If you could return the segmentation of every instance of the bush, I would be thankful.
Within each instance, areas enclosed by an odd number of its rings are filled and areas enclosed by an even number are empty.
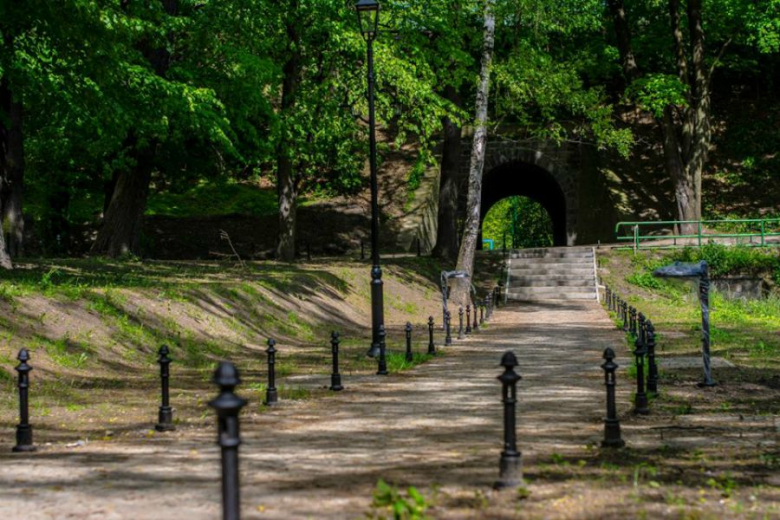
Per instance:
[[[780,254],[776,251],[768,249],[743,246],[727,246],[719,244],[711,243],[700,248],[686,248],[675,252],[672,256],[672,260],[687,262],[697,262],[703,260],[707,261],[711,276],[716,277],[738,274],[751,275],[758,275],[764,273],[771,273],[776,283],[780,283]]]

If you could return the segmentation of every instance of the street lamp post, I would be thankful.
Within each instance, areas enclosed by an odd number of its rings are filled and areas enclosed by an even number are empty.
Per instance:
[[[369,130],[370,160],[371,214],[371,244],[372,254],[371,287],[372,343],[367,355],[374,358],[379,352],[379,328],[384,325],[383,306],[383,286],[379,252],[379,220],[375,122],[374,89],[375,85],[373,65],[373,41],[377,37],[380,5],[376,0],[359,0],[355,5],[362,36],[367,43]]]

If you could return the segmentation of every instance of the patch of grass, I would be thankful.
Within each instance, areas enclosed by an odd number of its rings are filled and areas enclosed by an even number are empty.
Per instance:
[[[152,194],[149,199],[146,214],[178,217],[228,215],[238,214],[252,216],[264,216],[276,214],[278,205],[275,190],[262,189],[252,184],[228,182],[224,183],[204,182],[180,192],[170,191]]]
[[[425,354],[417,352],[413,354],[413,358],[411,361],[407,361],[405,357],[405,353],[391,352],[386,355],[386,360],[389,372],[393,373],[411,369],[416,366],[431,360],[435,356],[425,353]]]
[[[74,368],[78,369],[84,367],[90,359],[90,355],[94,349],[86,344],[73,341],[67,334],[61,338],[56,340],[52,340],[41,336],[36,336],[31,347],[34,348],[43,348],[51,360],[58,365],[67,368]]]

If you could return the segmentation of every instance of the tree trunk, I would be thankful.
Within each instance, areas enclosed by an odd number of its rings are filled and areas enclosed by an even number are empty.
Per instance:
[[[458,249],[458,239],[457,216],[460,176],[460,163],[462,128],[447,117],[443,118],[444,136],[440,177],[437,234],[436,244],[433,250],[433,255],[447,262],[453,262],[457,259]],[[443,96],[459,106],[460,100],[454,87],[448,85]]]
[[[104,254],[113,258],[129,254],[140,255],[139,240],[146,203],[148,198],[154,155],[153,150],[145,150],[138,154],[137,167],[132,171],[125,171],[119,173],[105,217],[104,222],[90,251],[93,254]]]
[[[638,68],[635,56],[633,52],[631,41],[631,32],[623,0],[607,0],[615,28],[618,49],[626,82],[630,84],[638,75]]]
[[[4,268],[9,270],[13,268],[12,264],[11,259],[6,248],[5,240],[2,232],[0,232],[0,267]],[[0,177],[0,192],[3,187],[3,180],[1,175]],[[0,214],[2,214],[2,201],[0,198]]]
[[[475,128],[470,161],[466,223],[458,257],[457,270],[469,272],[470,279],[456,278],[452,298],[455,305],[465,305],[469,299],[469,289],[473,275],[474,259],[479,234],[482,179],[487,140],[487,116],[491,67],[494,43],[495,21],[493,8],[494,0],[485,0],[484,35],[481,63],[480,79],[476,95],[476,115]]]
[[[23,255],[24,221],[23,217],[24,161],[23,118],[23,108],[21,100],[14,96],[6,76],[0,80],[0,174],[3,178],[3,188],[0,192],[3,210],[0,214],[3,233],[7,233],[7,252],[12,257],[17,258]],[[11,36],[7,34],[4,38],[4,49],[8,50],[12,48]]]
[[[709,75],[706,71],[704,47],[704,35],[701,16],[702,0],[688,0],[687,8],[690,48],[686,49],[684,33],[680,19],[680,0],[668,0],[673,49],[678,79],[689,87],[686,96],[687,106],[680,109],[672,105],[665,107],[662,117],[655,119],[663,136],[664,163],[667,174],[673,182],[678,221],[697,221],[701,219],[701,178],[711,144]],[[618,47],[625,77],[629,83],[638,76],[638,68],[631,46],[631,35],[623,0],[607,0],[615,28]],[[698,224],[681,224],[679,231],[684,234],[695,234],[698,229]]]
[[[297,202],[297,185],[289,139],[283,122],[282,132],[277,151],[277,181],[279,217],[278,241],[276,255],[279,260],[286,261],[294,261],[296,252]],[[298,5],[298,0],[292,0],[289,8],[290,16],[287,27],[290,55],[283,68],[282,100],[280,110],[282,121],[295,104],[295,97],[300,79],[300,58],[299,54],[300,36],[296,22],[296,16]]]
[[[143,219],[149,193],[152,172],[154,168],[155,154],[157,143],[153,141],[143,149],[137,149],[139,137],[132,132],[124,139],[136,160],[136,168],[132,171],[113,172],[112,186],[106,190],[106,195],[110,195],[110,201],[104,213],[104,220],[95,242],[89,251],[93,254],[104,254],[113,258],[129,254],[140,254],[139,242]],[[170,66],[171,54],[169,48],[140,49],[158,76],[164,77]],[[161,0],[164,11],[170,16],[176,16],[178,9],[178,0]],[[125,11],[129,6],[129,2],[122,1],[120,5]],[[173,34],[168,34],[168,40],[173,44]]]

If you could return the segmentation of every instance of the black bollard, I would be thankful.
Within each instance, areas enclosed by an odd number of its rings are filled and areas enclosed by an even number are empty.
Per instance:
[[[522,377],[516,373],[514,368],[519,365],[513,352],[506,352],[503,356],[500,364],[506,370],[497,378],[502,384],[502,401],[504,405],[504,447],[501,453],[500,460],[499,478],[494,485],[495,489],[515,488],[523,485],[521,462],[521,453],[517,450],[516,435],[516,415],[517,391],[516,386]]]
[[[610,348],[606,348],[603,355],[605,362],[601,366],[605,373],[605,383],[607,391],[607,415],[604,421],[604,439],[601,443],[602,447],[609,447],[616,448],[623,447],[625,444],[621,437],[620,426],[617,416],[615,397],[615,390],[616,380],[615,373],[618,366],[614,361],[615,355],[614,351]]]
[[[637,311],[633,306],[629,306],[629,332],[633,337],[637,337],[637,329],[636,325]]]
[[[628,310],[628,306],[626,302],[622,300],[621,310],[622,314],[623,326],[623,331],[628,333],[629,329]]]
[[[473,307],[473,323],[472,330],[477,332],[478,328],[477,309],[477,304],[475,303]]]
[[[491,295],[486,295],[485,298],[484,309],[485,307],[485,320],[489,320],[491,316],[491,303],[492,299]]]
[[[16,444],[12,449],[13,452],[32,452],[37,450],[33,443],[33,433],[32,426],[29,422],[29,373],[34,369],[26,362],[31,359],[28,350],[23,348],[19,351],[17,359],[21,362],[15,369],[18,373],[18,384],[20,412],[20,420],[16,430]]]
[[[450,311],[446,311],[445,316],[445,346],[452,346],[451,325],[451,315]]]
[[[169,396],[169,366],[172,360],[169,356],[169,351],[168,346],[164,345],[159,348],[159,357],[158,362],[160,366],[161,382],[161,406],[159,407],[158,422],[155,426],[155,429],[160,432],[169,431],[173,431],[176,429],[173,423],[173,410],[170,405]]]
[[[471,315],[471,308],[470,304],[467,304],[466,309],[466,326],[465,333],[469,335],[472,331],[470,313]]]
[[[434,341],[434,320],[433,316],[429,316],[428,323],[429,340],[427,353],[431,355],[435,355],[436,351]]]
[[[275,384],[275,356],[277,351],[275,347],[276,341],[271,338],[267,340],[268,349],[266,350],[268,358],[268,384],[264,404],[268,406],[273,406],[278,404],[278,393]]]
[[[379,347],[378,366],[377,375],[390,375],[387,368],[386,357],[386,332],[383,324],[380,324],[378,333]]]
[[[608,311],[612,312],[612,297],[611,290],[608,286],[605,289],[605,298],[607,305]]]
[[[634,413],[637,414],[645,415],[649,414],[648,401],[647,395],[645,391],[645,383],[644,364],[646,352],[645,346],[642,342],[641,338],[636,338],[635,343],[635,349],[633,353],[636,361],[637,379],[637,389],[635,397],[635,404]]]
[[[331,336],[332,358],[332,366],[331,385],[329,389],[332,391],[340,391],[344,389],[341,383],[341,376],[339,370],[339,352],[340,338],[338,332],[334,331]]]
[[[637,336],[641,338],[644,345],[647,345],[646,336],[646,319],[643,313],[639,312],[637,316]]]
[[[408,362],[412,362],[414,358],[412,350],[412,332],[413,330],[411,322],[407,322],[405,329],[406,339],[406,347],[405,360]]]
[[[656,344],[654,327],[651,321],[647,319],[645,326],[645,334],[648,363],[648,372],[647,391],[649,395],[654,397],[658,396],[658,390],[657,386],[658,380],[658,369],[655,357],[655,350]]]
[[[216,410],[218,417],[218,435],[217,442],[221,449],[222,473],[222,492],[223,520],[239,520],[240,515],[238,447],[241,443],[239,433],[239,414],[242,408],[247,404],[246,400],[237,396],[234,392],[235,387],[240,383],[238,372],[233,363],[221,362],[215,372],[213,382],[221,388],[218,397],[210,402],[209,406]]]
[[[462,305],[461,307],[460,305],[458,315],[459,313],[459,326],[457,339],[462,340],[460,339],[464,339],[464,332],[463,321],[464,311]]]

